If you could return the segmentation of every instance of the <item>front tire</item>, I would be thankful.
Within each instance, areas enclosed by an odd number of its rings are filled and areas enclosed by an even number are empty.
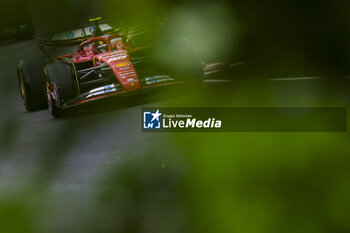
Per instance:
[[[71,65],[65,62],[58,61],[47,65],[45,69],[46,71],[46,92],[49,109],[52,115],[56,118],[60,117],[64,114],[64,110],[62,108],[63,104],[77,96],[77,89],[74,81],[75,79],[75,75]]]

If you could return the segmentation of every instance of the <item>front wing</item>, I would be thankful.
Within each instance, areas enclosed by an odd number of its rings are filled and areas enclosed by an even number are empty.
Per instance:
[[[144,86],[136,90],[130,91],[126,91],[122,89],[120,85],[112,84],[96,88],[88,92],[82,94],[73,99],[61,104],[57,107],[61,109],[66,109],[85,104],[104,99],[112,97],[121,96],[126,96],[137,95],[153,89],[159,87],[172,85],[181,84],[185,81],[176,81],[172,79],[168,81],[158,83],[154,82]]]

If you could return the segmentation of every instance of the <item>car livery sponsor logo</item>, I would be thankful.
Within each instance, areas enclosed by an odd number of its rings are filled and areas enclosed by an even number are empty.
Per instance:
[[[126,67],[120,67],[119,70],[120,71],[128,72],[131,68],[128,66],[124,66]]]
[[[120,60],[128,58],[127,53],[123,52],[122,53],[118,52],[112,52],[114,53],[104,54],[99,56],[98,59],[101,63],[101,60],[102,58],[106,59],[106,63],[109,64],[111,62]]]
[[[127,72],[120,72],[120,75],[123,75],[122,79],[123,78],[130,76],[134,76],[136,73],[133,71],[129,71]]]
[[[88,98],[104,94],[108,93],[115,92],[117,91],[117,87],[116,89],[115,84],[111,84],[109,85],[100,87],[90,90],[88,95],[85,97]]]
[[[111,85],[107,85],[109,86],[104,87],[104,92],[107,93],[112,92],[113,91],[113,87]]]
[[[143,128],[146,129],[160,129],[161,127],[161,117],[162,113],[159,112],[159,108],[156,112],[143,112]]]
[[[121,76],[122,79],[132,78],[136,78],[136,75],[130,75],[126,76]]]
[[[74,38],[75,35],[74,32],[71,31],[66,33],[66,37],[70,39]]]
[[[159,75],[157,76],[145,77],[146,84],[148,85],[164,82],[174,81],[174,79],[167,75]]]
[[[108,60],[107,62],[108,64],[113,61],[117,61],[122,60],[128,57],[129,56],[124,55],[122,56],[113,57],[109,59]]]
[[[128,57],[125,55],[123,56],[116,56],[115,58],[115,56],[107,60],[107,64],[109,64],[111,62],[120,60],[125,59]]]
[[[114,66],[118,68],[127,66],[130,64],[127,62],[121,62],[123,63],[119,63]]]

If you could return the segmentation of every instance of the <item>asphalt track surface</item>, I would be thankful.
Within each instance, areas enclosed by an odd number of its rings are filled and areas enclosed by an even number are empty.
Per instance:
[[[112,168],[116,166],[130,155],[133,160],[141,162],[148,160],[147,156],[157,153],[163,153],[163,160],[155,161],[159,167],[167,163],[170,157],[182,161],[181,148],[176,147],[171,134],[147,133],[142,133],[140,124],[141,118],[141,107],[145,106],[156,107],[160,106],[167,107],[176,106],[179,100],[182,104],[188,100],[196,100],[203,106],[224,107],[229,102],[232,106],[257,107],[257,102],[260,98],[259,93],[241,92],[246,94],[239,95],[240,103],[236,98],[234,88],[221,92],[222,96],[214,101],[202,99],[200,92],[178,94],[171,91],[164,91],[158,94],[137,98],[132,100],[126,99],[118,100],[108,109],[96,107],[97,110],[80,112],[67,118],[59,119],[53,119],[47,110],[27,113],[21,103],[16,76],[16,64],[19,59],[36,54],[40,54],[36,41],[32,40],[0,46],[0,144],[0,195],[6,195],[37,183],[42,179],[50,181],[47,188],[55,200],[57,205],[75,203],[82,203],[87,205],[91,200],[97,187]],[[314,78],[299,78],[286,80],[268,80],[269,91],[275,98],[270,100],[269,106],[282,107],[306,107],[319,106],[316,102],[320,99],[326,100],[321,107],[343,107],[349,106],[349,94],[348,81],[344,79],[334,86],[327,83],[315,82]],[[206,90],[220,89],[222,84],[209,81]],[[241,89],[249,89],[251,85],[256,86],[261,84],[252,81],[242,85]],[[316,85],[327,88],[314,90],[309,88]]]
[[[94,106],[98,111],[84,111],[76,115],[61,119],[54,119],[47,110],[27,113],[21,104],[16,77],[16,64],[19,59],[40,53],[36,42],[32,40],[7,45],[0,48],[1,78],[1,115],[0,120],[1,134],[0,161],[0,193],[8,192],[31,183],[38,174],[44,174],[45,177],[54,179],[53,188],[57,186],[61,190],[68,190],[71,197],[73,191],[89,189],[90,185],[98,183],[98,179],[114,164],[131,154],[136,157],[141,157],[145,154],[153,153],[155,149],[162,151],[168,151],[168,155],[176,152],[170,142],[162,135],[142,133],[140,128],[141,112],[141,106],[161,106],[162,102],[155,103],[153,97],[146,101],[142,98],[117,100],[112,108],[100,110],[98,105]]]
[[[24,57],[34,56],[41,53],[35,40],[30,40],[1,46],[0,48],[1,84],[0,88],[1,130],[2,141],[0,167],[0,186],[14,185],[20,181],[26,180],[39,166],[55,166],[56,162],[62,165],[57,175],[57,183],[66,186],[82,185],[95,180],[97,175],[105,170],[108,166],[132,151],[141,156],[150,152],[155,148],[166,151],[171,151],[171,141],[162,135],[142,133],[140,128],[141,106],[176,106],[176,100],[197,97],[196,93],[175,94],[167,90],[158,95],[144,96],[131,100],[127,98],[119,100],[111,104],[111,108],[101,110],[98,105],[92,106],[93,111],[83,110],[74,115],[61,119],[53,119],[47,110],[30,113],[27,113],[21,103],[16,76],[16,65],[18,60]],[[281,83],[274,86],[273,90],[279,95],[284,92],[283,98],[279,98],[279,106],[293,106],[300,105],[303,100],[306,107],[313,103],[312,91],[306,91],[309,84],[301,81],[312,81],[318,78],[301,77],[303,78],[275,79],[266,80],[272,82]],[[227,85],[227,81],[220,81],[206,80],[207,85]],[[344,106],[344,101],[336,103],[336,106]],[[285,92],[286,87],[290,87],[291,94]],[[298,92],[292,92],[296,87],[299,87]],[[216,103],[216,106],[223,106],[223,103]],[[347,83],[346,78],[341,83]],[[348,88],[343,88],[345,94]]]

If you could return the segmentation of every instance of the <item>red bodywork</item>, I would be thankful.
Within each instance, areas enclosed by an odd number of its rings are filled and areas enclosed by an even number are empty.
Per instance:
[[[70,54],[59,56],[58,59],[71,63],[78,67],[80,63],[92,62],[94,68],[106,64],[110,67],[121,86],[124,90],[100,94],[84,98],[76,99],[67,106],[60,106],[64,108],[105,97],[125,92],[136,91],[138,90],[156,86],[167,85],[174,82],[155,83],[148,86],[141,86],[141,83],[135,68],[132,63],[129,55],[129,51],[136,51],[136,48],[129,48],[123,41],[122,36],[118,34],[111,34],[90,39],[81,43],[77,49],[76,49],[74,54]],[[103,51],[99,51],[97,50],[99,46],[103,46]]]
[[[81,44],[78,49],[73,56],[72,60],[75,64],[88,61],[93,61],[94,66],[99,66],[104,63],[110,66],[113,71],[119,82],[122,86],[125,91],[129,91],[138,89],[141,87],[139,81],[136,71],[134,67],[131,62],[128,51],[121,38],[116,35],[111,35],[107,36],[97,37],[86,41]],[[85,45],[87,47],[91,44],[95,42],[99,42],[103,40],[106,44],[106,52],[104,52],[97,54],[94,53],[94,48],[86,49],[84,50]],[[109,43],[112,38],[117,39],[121,39],[117,41],[115,47]]]

